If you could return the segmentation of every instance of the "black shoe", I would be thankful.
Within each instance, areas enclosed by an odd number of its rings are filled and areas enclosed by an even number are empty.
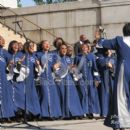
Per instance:
[[[105,117],[93,117],[97,120],[102,119],[105,119]]]
[[[71,120],[73,119],[69,117],[65,117],[65,118],[62,119],[64,120]]]
[[[90,119],[93,119],[94,117],[92,113],[88,115],[89,120]]]

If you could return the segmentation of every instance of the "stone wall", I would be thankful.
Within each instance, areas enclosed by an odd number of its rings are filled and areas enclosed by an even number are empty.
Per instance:
[[[48,39],[52,42],[54,40],[55,36],[59,37],[59,36],[64,38],[67,42],[72,43],[76,42],[79,38],[80,33],[81,34],[86,34],[88,38],[92,41],[93,41],[94,37],[94,32],[98,25],[102,25],[106,30],[107,36],[109,38],[111,38],[117,35],[122,35],[122,27],[125,23],[130,21],[129,13],[130,11],[130,0],[118,0],[84,0],[82,1],[72,2],[56,4],[47,5],[43,5],[31,7],[15,9],[12,10],[19,15],[17,15],[17,16],[12,13],[8,11],[4,11],[2,12],[2,16],[6,16],[6,20],[4,22],[10,26],[10,27],[14,28],[18,31],[20,31],[19,27],[12,23],[16,20],[18,20],[23,21],[20,23],[27,37],[31,38],[33,41],[38,42],[44,39]],[[52,32],[53,36],[47,32],[46,31]],[[28,22],[28,20],[32,22],[32,23]],[[39,29],[40,26],[43,29]],[[34,23],[35,25],[31,24]],[[25,18],[20,18],[23,17]]]
[[[16,41],[24,43],[25,41],[25,39],[18,34],[15,34],[14,31],[11,30],[1,24],[0,25],[0,35],[4,37],[5,41],[6,45],[5,43],[5,47],[7,50],[9,42],[13,40],[17,40]]]

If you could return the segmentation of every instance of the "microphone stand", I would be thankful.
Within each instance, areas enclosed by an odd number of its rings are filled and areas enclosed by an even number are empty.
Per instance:
[[[25,127],[37,128],[38,129],[42,129],[38,126],[36,126],[28,123],[27,120],[27,114],[26,116],[27,110],[27,99],[26,101],[27,97],[27,93],[26,89],[27,85],[26,87],[27,83],[27,78],[25,78],[24,91],[24,96],[25,100],[24,105],[24,112],[25,110],[24,115],[24,119],[21,123],[13,125],[14,126],[9,126],[9,128],[13,127],[14,128],[22,128],[20,127],[15,127],[23,124],[24,126],[24,124],[28,126]],[[28,40],[24,32],[23,31],[22,27],[20,26],[19,22],[22,22],[20,21],[16,21],[12,23],[16,23],[20,29],[27,43]],[[27,64],[27,68],[29,66],[28,55],[27,55],[25,59],[27,61],[25,61]],[[26,76],[27,74],[27,69],[26,71]]]

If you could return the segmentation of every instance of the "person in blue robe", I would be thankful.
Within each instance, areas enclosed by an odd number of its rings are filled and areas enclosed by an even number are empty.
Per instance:
[[[33,43],[29,41],[27,41],[24,45],[24,50],[23,55],[24,53],[25,57],[23,61],[24,62],[22,62],[26,69],[26,71],[24,73],[26,78],[24,80],[24,90],[25,102],[26,100],[25,105],[25,110],[28,115],[29,113],[33,115],[33,116],[37,116],[41,114],[40,104],[38,96],[36,89],[35,81],[34,80],[35,75],[34,71],[35,73],[35,67],[36,69],[39,65],[39,63],[34,53],[34,43]]]
[[[53,45],[56,49],[51,51],[52,54],[58,54],[59,49],[60,45],[65,43],[66,42],[62,39],[64,38],[58,37],[53,41]]]
[[[67,47],[67,54],[65,54],[69,57],[73,58],[73,46],[69,45]]]
[[[23,53],[20,51],[19,50],[18,42],[14,40],[10,42],[8,47],[8,51],[10,55],[8,67],[8,71],[7,75],[8,83],[10,84],[9,86],[11,93],[12,91],[12,96],[16,110],[17,114],[16,115],[19,113],[23,114],[21,113],[25,108],[25,103],[24,88],[24,81],[22,81],[18,82],[16,79],[16,77],[20,74],[16,74],[14,71],[15,66],[17,66],[17,64],[19,61],[21,65],[25,57]]]
[[[79,97],[75,84],[71,75],[68,68],[71,66],[72,62],[71,58],[67,56],[66,57],[67,50],[67,46],[66,44],[62,44],[60,47],[59,51],[59,55],[58,55],[56,63],[54,65],[55,81],[58,87],[59,93],[60,101],[62,112],[62,117],[66,119],[70,118],[81,117],[82,117],[84,113],[83,112],[80,102]]]
[[[41,115],[41,117],[46,118],[50,120],[52,120],[60,118],[62,115],[61,111],[60,100],[58,94],[57,87],[54,81],[52,73],[53,67],[54,62],[55,64],[55,55],[54,55],[49,51],[50,49],[50,43],[46,40],[41,42],[41,49],[42,51],[37,53],[36,55],[38,59],[40,62],[42,70],[41,69],[40,80],[41,84],[40,93],[41,96],[40,97]]]
[[[74,59],[73,50],[73,46],[69,45],[67,45],[67,51],[66,56],[70,57],[72,61],[72,66],[74,63]]]
[[[6,73],[6,69],[8,62],[7,64],[8,59],[9,55],[8,57],[8,52],[5,50],[3,48],[5,44],[5,41],[3,37],[1,35],[0,38],[0,120],[4,119],[2,118],[7,118],[7,119],[15,116],[15,110],[13,102],[10,91],[9,90],[9,85],[7,81]]]
[[[80,73],[82,74],[82,78],[78,81],[78,85],[80,88],[80,92],[82,97],[81,98],[82,102],[82,106],[85,113],[89,118],[93,118],[93,114],[100,114],[100,108],[98,94],[97,87],[100,81],[100,80],[96,63],[96,59],[94,54],[89,52],[89,47],[87,42],[85,42],[81,45],[82,53],[76,56],[75,59],[75,63],[78,67],[79,75]]]
[[[99,55],[98,53],[97,56],[97,64],[100,75],[101,82],[98,88],[99,95],[100,101],[101,113],[101,117],[106,117],[108,113],[109,104],[110,96],[112,95],[113,87],[114,77],[115,65],[115,63],[116,65],[115,60],[112,55],[112,51],[107,49],[105,49],[105,50],[101,48],[102,52],[100,51]]]
[[[105,121],[105,125],[111,127],[115,130],[118,129],[122,130],[126,128],[130,128],[130,68],[129,70],[130,62],[129,58],[130,54],[130,23],[126,23],[123,28],[123,38],[122,36],[118,36],[114,38],[109,40],[105,39],[99,39],[99,46],[103,46],[105,48],[116,50],[117,56],[117,60],[116,71],[114,87],[113,92],[112,99],[110,103],[109,112],[107,117]]]

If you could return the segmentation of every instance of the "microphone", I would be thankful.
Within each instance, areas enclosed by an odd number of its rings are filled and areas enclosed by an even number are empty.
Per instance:
[[[99,31],[102,33],[106,33],[106,30],[101,26],[99,26]]]

